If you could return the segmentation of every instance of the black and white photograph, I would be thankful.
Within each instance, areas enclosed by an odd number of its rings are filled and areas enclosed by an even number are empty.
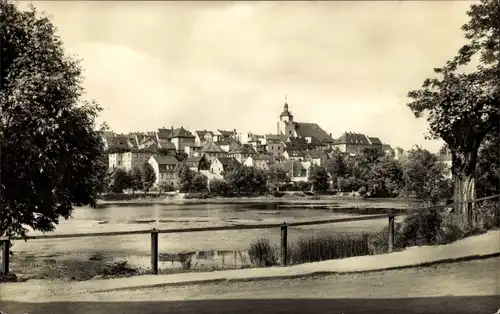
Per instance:
[[[0,0],[0,314],[40,314],[279,313],[500,314],[500,0],[352,1],[148,1]]]

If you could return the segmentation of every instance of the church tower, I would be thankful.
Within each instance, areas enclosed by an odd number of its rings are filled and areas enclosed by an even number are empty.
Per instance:
[[[286,95],[285,97],[285,102],[283,112],[281,113],[280,118],[278,124],[278,134],[283,135],[293,136],[293,132],[295,128],[294,125],[293,116],[291,112],[289,110]]]

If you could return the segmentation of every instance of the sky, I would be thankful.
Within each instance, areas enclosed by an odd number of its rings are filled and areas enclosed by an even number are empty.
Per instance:
[[[407,149],[416,144],[436,152],[442,143],[425,140],[428,124],[425,119],[416,119],[406,104],[408,91],[419,88],[435,67],[440,67],[453,56],[465,41],[460,26],[467,22],[466,12],[473,1],[384,1],[258,2],[78,1],[33,1],[34,6],[48,13],[59,31],[67,52],[81,59],[85,78],[86,98],[96,100],[104,109],[99,119],[106,122],[117,132],[147,131],[163,127],[184,127],[190,129],[236,129],[240,132],[251,131],[258,134],[275,133],[277,121],[283,108],[285,96],[296,121],[317,123],[336,139],[345,131],[358,132],[378,137],[385,143]]]

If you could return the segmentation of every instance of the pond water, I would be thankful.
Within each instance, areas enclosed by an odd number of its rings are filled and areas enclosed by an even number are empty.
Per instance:
[[[54,234],[106,232],[134,230],[167,229],[254,224],[263,224],[331,219],[360,215],[355,210],[341,209],[330,206],[311,207],[306,204],[294,207],[277,204],[243,204],[164,204],[134,205],[101,205],[97,208],[76,208],[71,219],[61,221]],[[159,234],[160,267],[178,267],[186,256],[197,256],[192,262],[198,264],[219,264],[240,265],[245,264],[248,259],[246,252],[251,242],[262,237],[268,238],[272,244],[279,245],[280,229],[268,229],[185,233],[179,234]],[[138,235],[56,239],[20,241],[14,241],[13,252],[33,255],[37,258],[76,259],[103,259],[126,260],[131,264],[138,266],[149,267],[150,259],[150,234]],[[381,230],[387,223],[386,219],[364,221],[288,228],[288,242],[292,243],[302,237],[351,232],[375,232]],[[30,235],[40,234],[31,231]]]

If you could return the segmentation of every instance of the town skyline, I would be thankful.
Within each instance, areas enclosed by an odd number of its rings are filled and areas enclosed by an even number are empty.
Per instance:
[[[169,126],[206,130],[227,129],[260,134],[275,133],[277,120],[287,96],[290,109],[299,121],[317,123],[335,138],[348,131],[374,135],[393,146],[408,149],[416,144],[436,152],[442,143],[423,139],[428,126],[425,119],[415,119],[407,106],[407,91],[418,88],[434,67],[440,67],[465,42],[460,28],[467,20],[465,13],[471,2],[343,2],[243,3],[208,2],[200,3],[160,2],[55,2],[37,1],[33,5],[51,15],[67,50],[81,58],[88,98],[96,100],[104,109],[99,121],[106,121],[114,131],[121,133],[152,130]],[[360,13],[367,10],[373,13],[369,16]]]

